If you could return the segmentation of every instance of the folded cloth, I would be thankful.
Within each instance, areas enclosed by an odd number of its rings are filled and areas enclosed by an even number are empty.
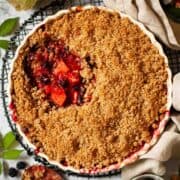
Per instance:
[[[166,171],[166,167],[164,166],[162,162],[156,160],[150,159],[142,159],[135,163],[130,165],[123,168],[122,171],[121,176],[122,180],[128,180],[132,179],[132,178],[145,173],[152,173],[157,175],[162,176],[164,175]]]
[[[104,0],[104,4],[108,7],[114,9],[115,9],[129,15],[142,23],[152,32],[167,46],[173,49],[175,49],[180,50],[180,45],[177,41],[172,29],[169,23],[168,19],[161,6],[159,0]]]

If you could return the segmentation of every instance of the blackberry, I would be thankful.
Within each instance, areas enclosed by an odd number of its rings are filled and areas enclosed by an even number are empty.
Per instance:
[[[80,90],[80,86],[78,85],[76,85],[72,88],[75,90],[79,91]]]
[[[49,84],[50,82],[50,80],[48,76],[44,75],[43,74],[40,78],[40,81],[44,84]]]
[[[59,78],[58,83],[61,87],[66,88],[68,87],[69,83],[67,79],[60,79]]]
[[[18,174],[18,170],[14,168],[9,168],[8,175],[11,177],[16,177]]]
[[[51,70],[52,66],[52,63],[48,61],[45,61],[42,65],[42,67],[48,70]]]
[[[19,161],[16,165],[17,170],[18,169],[22,169],[26,168],[27,164],[27,163],[23,161]]]

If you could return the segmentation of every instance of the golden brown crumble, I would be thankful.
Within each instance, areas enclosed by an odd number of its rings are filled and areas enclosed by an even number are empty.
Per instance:
[[[66,162],[67,164],[77,168],[83,167],[87,168],[98,167],[103,167],[116,162],[120,162],[130,154],[136,151],[146,142],[150,142],[152,135],[152,131],[157,128],[160,120],[159,116],[165,110],[167,101],[167,85],[166,81],[168,76],[164,59],[159,53],[158,49],[152,44],[150,40],[138,26],[133,24],[128,18],[121,18],[119,14],[93,8],[92,9],[69,13],[50,21],[41,27],[29,37],[26,43],[20,51],[19,55],[14,64],[13,71],[11,76],[12,82],[11,92],[12,100],[15,106],[18,119],[18,123],[24,131],[29,140],[52,160],[60,162]],[[82,64],[84,68],[81,73],[87,80],[93,74],[88,72],[87,65],[85,59],[88,55],[96,66],[94,72],[96,79],[95,87],[90,87],[88,91],[93,91],[91,101],[80,106],[72,105],[65,108],[50,105],[49,101],[45,97],[43,92],[36,87],[32,87],[29,81],[28,77],[23,68],[23,60],[28,53],[30,48],[37,44],[41,44],[47,32],[53,39],[63,39],[65,43],[70,49],[78,54],[82,59]]]

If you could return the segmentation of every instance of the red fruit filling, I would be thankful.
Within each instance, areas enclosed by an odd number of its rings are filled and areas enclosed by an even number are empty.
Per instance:
[[[65,45],[62,40],[52,41],[54,40],[46,40],[43,46],[38,46],[40,47],[35,46],[30,49],[30,53],[26,58],[24,63],[25,65],[25,70],[29,75],[32,82],[36,86],[44,91],[48,98],[55,104],[59,106],[66,106],[72,104],[76,104],[81,105],[83,102],[84,89],[82,81],[82,77],[80,75],[81,65],[81,61],[80,57],[69,51],[69,50]]]

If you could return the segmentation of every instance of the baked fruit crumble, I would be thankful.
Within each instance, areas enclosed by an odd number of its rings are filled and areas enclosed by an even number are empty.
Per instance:
[[[36,45],[31,48],[29,53],[25,59],[24,64],[24,69],[29,77],[32,84],[43,90],[47,97],[49,96],[49,100],[58,106],[66,106],[72,104],[76,104],[81,105],[84,101],[83,97],[85,92],[85,87],[84,89],[85,82],[83,83],[83,79],[80,75],[81,65],[81,58],[71,53],[68,49],[64,44],[62,40],[57,40],[55,41],[50,39],[48,35],[45,37],[45,41],[43,45],[39,47]]]
[[[120,163],[132,154],[142,148],[145,143],[150,143],[154,132],[158,129],[159,124],[164,117],[167,110],[167,95],[168,91],[167,86],[168,74],[167,70],[168,66],[158,48],[153,44],[148,36],[143,32],[139,26],[135,24],[127,17],[122,17],[118,13],[104,10],[94,6],[93,8],[81,10],[70,10],[69,12],[52,19],[50,19],[40,26],[28,37],[23,45],[19,50],[14,62],[11,77],[11,106],[14,120],[31,143],[37,148],[35,152],[45,154],[49,159],[61,164],[79,169],[87,169],[102,168],[116,163]]]
[[[24,171],[21,179],[24,180],[63,180],[63,178],[55,171],[51,169],[41,165],[35,165],[31,166],[25,169],[25,171]]]

